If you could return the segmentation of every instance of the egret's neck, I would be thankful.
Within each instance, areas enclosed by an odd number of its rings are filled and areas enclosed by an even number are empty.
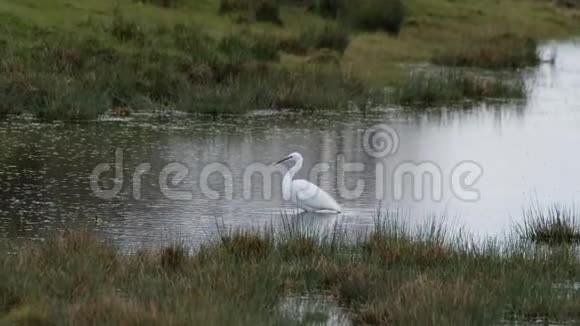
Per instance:
[[[283,197],[287,200],[291,198],[291,194],[292,182],[295,175],[298,171],[302,168],[303,162],[302,160],[298,160],[294,166],[288,170],[283,179],[282,189]]]

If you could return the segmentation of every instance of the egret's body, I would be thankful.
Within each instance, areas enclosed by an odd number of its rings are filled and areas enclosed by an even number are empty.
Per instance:
[[[329,194],[315,185],[308,181],[299,179],[294,181],[294,176],[303,167],[303,157],[298,153],[292,153],[286,158],[277,163],[278,164],[287,161],[294,161],[295,165],[289,169],[283,179],[282,188],[282,192],[285,199],[289,199],[298,207],[308,212],[317,211],[333,211],[339,213],[341,212],[341,207]]]

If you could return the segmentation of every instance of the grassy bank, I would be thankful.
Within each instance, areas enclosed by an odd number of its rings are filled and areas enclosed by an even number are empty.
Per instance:
[[[156,249],[143,249],[129,255],[122,254],[112,245],[86,232],[68,231],[41,242],[14,244],[10,251],[0,256],[0,324],[39,325],[137,325],[148,324],[181,325],[201,324],[218,325],[231,324],[244,325],[299,324],[278,307],[283,297],[299,295],[322,295],[333,298],[357,325],[488,325],[509,322],[541,321],[547,323],[574,322],[579,318],[580,294],[573,286],[580,276],[580,262],[574,248],[561,245],[540,247],[520,237],[500,245],[491,241],[475,244],[462,234],[446,230],[442,224],[430,223],[416,229],[402,223],[391,213],[388,217],[379,217],[374,231],[365,236],[349,237],[339,229],[325,233],[305,226],[298,221],[286,222],[280,231],[265,229],[258,231],[222,231],[221,239],[197,249],[188,248],[184,242]]]
[[[415,107],[433,106],[439,104],[445,104],[463,102],[463,101],[502,100],[525,99],[527,95],[527,91],[525,83],[521,76],[495,74],[491,76],[483,76],[477,73],[466,71],[464,70],[434,69],[425,71],[416,71],[410,74],[408,78],[396,89],[393,98],[398,103]]]
[[[62,0],[52,0],[39,3],[30,1],[0,0],[0,80],[0,114],[29,112],[45,119],[89,119],[106,112],[128,112],[144,109],[176,109],[191,112],[240,112],[261,108],[335,109],[366,106],[388,101],[380,91],[386,86],[399,87],[407,82],[407,69],[401,64],[433,61],[437,64],[479,66],[487,68],[516,68],[535,63],[535,40],[571,36],[580,32],[579,11],[545,0],[507,0],[487,3],[471,0],[456,3],[442,0],[364,0],[357,7],[337,1],[252,1],[248,0],[166,1],[106,1],[84,0],[72,4]]]

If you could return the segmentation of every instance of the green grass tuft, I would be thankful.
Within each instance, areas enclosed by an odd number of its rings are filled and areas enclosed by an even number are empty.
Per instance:
[[[531,38],[520,37],[512,34],[504,34],[486,39],[456,46],[452,46],[434,56],[432,62],[439,65],[451,66],[478,67],[492,69],[514,69],[537,65],[540,61],[537,48],[537,41]]]
[[[342,53],[347,49],[350,41],[348,33],[342,27],[330,25],[326,25],[321,29],[309,29],[304,31],[299,37],[299,41],[304,49],[332,49]]]
[[[160,257],[160,261],[161,265],[165,270],[170,271],[175,271],[180,270],[183,266],[188,257],[187,248],[180,244],[174,244],[164,248],[161,252]]]
[[[395,98],[398,103],[427,106],[444,103],[450,103],[471,100],[502,99],[525,99],[527,95],[525,82],[519,76],[511,77],[507,77],[503,75],[495,76],[482,76],[463,70],[436,70],[432,71],[418,71],[410,74],[408,78],[395,92]]]
[[[547,209],[533,208],[529,209],[524,212],[525,217],[523,223],[517,227],[517,232],[522,239],[536,243],[557,244],[567,244],[580,243],[580,225],[577,220],[578,212],[573,208],[569,208],[559,205],[555,205]]]
[[[264,258],[273,252],[273,239],[266,233],[263,234],[239,231],[230,231],[229,234],[221,236],[221,244],[225,249],[230,254],[241,259],[253,259]]]
[[[110,28],[111,35],[118,40],[122,42],[126,42],[133,41],[137,43],[142,44],[145,40],[145,34],[142,29],[140,25],[130,20],[117,8],[113,14],[113,19]]]

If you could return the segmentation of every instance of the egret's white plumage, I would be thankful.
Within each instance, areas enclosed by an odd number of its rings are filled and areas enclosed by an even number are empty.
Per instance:
[[[341,207],[328,193],[308,181],[300,179],[296,180],[293,180],[294,176],[303,167],[303,156],[299,153],[295,152],[277,163],[278,164],[287,161],[295,162],[295,165],[289,169],[283,179],[282,188],[282,192],[285,199],[290,199],[298,207],[306,211],[333,211],[339,213],[341,212]]]

